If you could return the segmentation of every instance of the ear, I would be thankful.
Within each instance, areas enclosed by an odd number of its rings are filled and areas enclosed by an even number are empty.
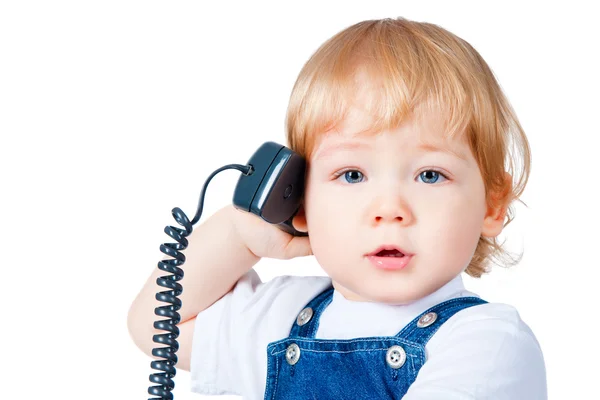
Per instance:
[[[495,192],[491,194],[491,200],[492,206],[488,206],[486,214],[483,223],[481,235],[490,238],[498,236],[502,232],[507,210],[511,200],[509,195],[512,188],[512,176],[505,172],[505,179],[503,189],[499,192]]]
[[[292,221],[292,225],[293,225],[295,229],[301,232],[307,232],[307,222],[305,213],[304,206],[302,203],[297,213],[294,217]]]

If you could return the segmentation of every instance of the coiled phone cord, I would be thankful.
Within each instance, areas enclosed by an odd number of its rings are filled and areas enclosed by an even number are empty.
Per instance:
[[[150,374],[149,379],[156,386],[149,386],[148,393],[154,396],[148,400],[172,400],[174,395],[170,392],[174,389],[174,382],[172,378],[176,375],[177,351],[179,347],[177,340],[180,331],[177,325],[180,321],[180,316],[178,312],[182,304],[178,297],[183,291],[182,285],[178,283],[184,276],[184,271],[179,267],[185,263],[185,255],[179,250],[186,250],[188,243],[186,237],[192,233],[194,224],[198,222],[202,214],[205,192],[210,181],[218,173],[227,169],[236,169],[247,175],[251,175],[253,171],[252,165],[228,164],[214,171],[208,178],[203,186],[198,205],[196,214],[191,222],[183,211],[177,207],[172,210],[172,214],[178,224],[184,227],[184,230],[173,226],[165,227],[164,232],[178,243],[165,243],[160,246],[160,252],[174,258],[159,261],[158,268],[171,274],[157,278],[157,284],[170,290],[157,293],[156,299],[170,305],[155,307],[155,315],[168,318],[154,322],[154,328],[169,332],[164,334],[153,335],[153,342],[168,346],[153,348],[152,355],[160,359],[151,362],[151,368],[163,372]]]

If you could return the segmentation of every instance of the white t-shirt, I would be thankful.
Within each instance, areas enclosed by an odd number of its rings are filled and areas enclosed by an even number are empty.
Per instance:
[[[263,283],[253,268],[240,279],[231,291],[197,316],[193,337],[191,361],[191,391],[208,395],[240,395],[249,400],[263,400],[266,387],[267,353],[268,343],[287,338],[297,316],[307,303],[331,284],[331,278],[322,276],[279,276]],[[444,399],[545,400],[547,396],[545,364],[540,346],[532,331],[522,320],[514,306],[498,303],[488,303],[464,309],[447,320],[430,339],[425,348],[426,361],[403,399],[408,400]],[[428,308],[453,298],[478,295],[466,290],[460,275],[437,291],[409,305],[392,305],[347,300],[338,291],[334,291],[332,301],[323,311],[315,339],[346,339],[375,336],[395,336],[406,325]]]

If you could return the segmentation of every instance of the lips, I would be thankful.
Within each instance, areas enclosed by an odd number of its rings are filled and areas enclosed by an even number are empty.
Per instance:
[[[367,256],[395,256],[401,255],[410,256],[414,254],[408,252],[397,246],[392,244],[388,244],[380,246],[370,253],[367,254]]]

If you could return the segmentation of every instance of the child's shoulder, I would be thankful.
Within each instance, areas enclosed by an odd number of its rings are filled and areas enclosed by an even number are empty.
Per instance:
[[[268,292],[277,295],[289,295],[293,293],[303,292],[308,290],[317,294],[328,288],[331,284],[331,278],[327,276],[306,276],[284,275],[276,276],[268,280],[263,281],[255,270],[252,269],[239,279],[236,285],[237,286],[253,292]]]
[[[268,311],[272,313],[280,311],[284,313],[290,313],[298,312],[313,298],[331,286],[331,278],[327,276],[302,276],[282,275],[276,276],[268,280],[263,281],[255,270],[252,269],[239,279],[231,293],[234,300],[244,304],[243,308],[247,310],[251,308],[260,313]]]
[[[462,383],[477,390],[478,398],[496,398],[500,392],[511,398],[546,398],[546,380],[545,363],[542,350],[533,332],[520,315],[516,307],[508,304],[490,302],[462,309],[445,322],[431,338],[427,344],[427,358],[428,374],[426,379],[422,376],[420,385],[424,386],[433,381],[443,386],[445,378],[449,386]],[[448,365],[452,365],[452,371],[448,374]]]
[[[512,305],[498,302],[490,302],[466,308],[452,316],[439,330],[440,338],[453,341],[464,340],[470,340],[489,347],[505,348],[510,347],[517,349],[529,348],[535,351],[540,351],[540,347],[535,335],[531,328],[522,318],[516,307]]]
[[[466,308],[457,313],[445,323],[446,327],[453,330],[466,329],[472,330],[476,329],[480,329],[484,331],[495,331],[499,330],[508,333],[515,334],[522,331],[527,332],[532,331],[522,318],[516,307],[510,304],[498,302],[487,302],[479,305]]]

